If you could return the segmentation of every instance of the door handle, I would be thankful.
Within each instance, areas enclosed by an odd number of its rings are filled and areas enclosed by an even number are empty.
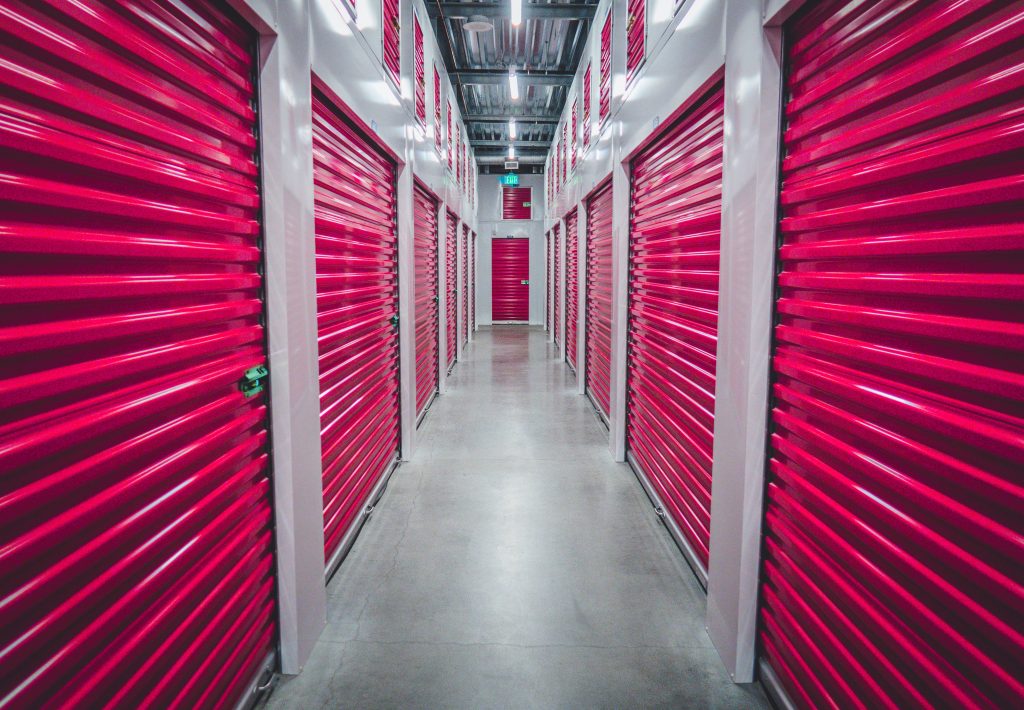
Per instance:
[[[521,285],[529,285],[529,280],[521,280]]]

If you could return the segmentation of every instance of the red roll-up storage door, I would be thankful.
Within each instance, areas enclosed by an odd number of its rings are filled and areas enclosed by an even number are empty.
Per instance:
[[[469,232],[468,226],[463,225],[462,276],[462,290],[463,294],[462,305],[462,342],[464,346],[468,342],[469,334],[469,292],[468,288],[469,280],[469,251],[470,247]]]
[[[1024,2],[887,3],[827,2],[813,4],[787,27],[787,94],[783,149],[779,265],[760,639],[761,650],[793,701],[801,707],[1018,707],[1022,704],[1024,516],[1024,176]]]
[[[0,705],[7,707],[233,707],[277,646],[265,380],[253,380],[248,396],[240,390],[247,371],[265,365],[254,78],[256,35],[220,3],[197,1],[113,8],[107,3],[1,2],[0,47],[0,477]]]
[[[422,414],[437,390],[439,373],[439,336],[438,239],[437,218],[438,202],[420,186],[416,185],[414,195],[415,302],[416,324],[416,398],[417,416]]]
[[[553,338],[556,348],[560,342],[561,328],[560,328],[562,309],[561,276],[560,272],[561,262],[561,249],[560,226],[556,224],[552,230],[553,238],[553,286],[554,298],[553,321]]]
[[[446,305],[446,328],[447,366],[449,371],[455,363],[457,354],[457,239],[458,217],[452,212],[448,210],[446,228],[446,248],[445,261],[447,292]]]
[[[400,16],[400,0],[382,0],[382,39],[383,61],[387,74],[396,86],[400,86],[400,41],[401,37]]]
[[[399,445],[399,396],[398,329],[394,323],[398,311],[395,165],[340,114],[323,93],[313,92],[313,136],[317,301],[324,503],[325,555],[331,567],[357,528],[370,495],[397,458]]]
[[[575,209],[565,217],[566,227],[566,350],[566,359],[571,368],[575,371],[577,359],[578,289],[578,233],[577,229],[578,221],[578,213]]]
[[[547,276],[546,282],[545,299],[545,328],[550,330],[551,312],[551,294],[553,286],[551,278],[551,266],[552,244],[551,234],[550,231],[545,234],[545,251],[546,257],[545,272]]]
[[[716,359],[724,110],[723,86],[719,82],[632,163],[627,378],[627,449],[671,518],[673,534],[680,534],[706,572],[708,560]]]
[[[471,311],[470,318],[470,328],[471,332],[475,332],[477,322],[476,299],[476,280],[478,264],[477,261],[477,251],[478,245],[477,234],[473,232],[471,238],[471,262],[470,267],[471,271],[470,286],[470,307]]]
[[[586,391],[606,420],[610,407],[611,307],[612,277],[611,270],[612,248],[612,185],[608,180],[587,199],[587,235],[586,312],[585,340],[586,344]]]
[[[492,320],[527,322],[529,318],[529,240],[524,238],[502,239],[492,239]]]
[[[598,104],[598,124],[602,128],[610,115],[611,95],[611,78],[612,20],[612,13],[610,8],[605,17],[600,36],[599,59]]]
[[[502,220],[530,220],[532,216],[532,187],[518,187],[502,186]]]

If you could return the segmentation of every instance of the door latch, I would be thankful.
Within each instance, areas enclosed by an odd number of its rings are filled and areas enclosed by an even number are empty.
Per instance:
[[[268,368],[264,365],[259,365],[245,371],[239,383],[239,388],[246,398],[250,398],[263,391],[265,387],[265,380],[269,373]]]

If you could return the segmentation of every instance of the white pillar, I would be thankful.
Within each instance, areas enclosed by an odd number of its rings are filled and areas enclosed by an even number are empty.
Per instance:
[[[762,2],[726,0],[725,132],[716,393],[707,619],[708,633],[735,682],[751,682],[754,678],[763,499],[773,297],[781,75],[781,29],[763,26]]]
[[[313,200],[309,22],[307,3],[298,1],[271,3],[254,0],[238,7],[260,30],[260,89],[261,157],[266,275],[265,279],[271,390],[271,415],[278,607],[280,636],[281,671],[289,675],[300,672],[326,623],[326,606],[320,437]]]

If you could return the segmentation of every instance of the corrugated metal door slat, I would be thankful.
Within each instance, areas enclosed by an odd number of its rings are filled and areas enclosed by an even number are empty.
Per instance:
[[[760,637],[761,650],[790,696],[800,707],[1018,707],[1024,697],[1021,679],[1024,546],[1024,221],[1024,2],[868,3],[831,1],[811,5],[787,26],[787,75],[769,461]]]
[[[423,412],[438,388],[439,366],[439,294],[438,273],[439,245],[437,220],[438,202],[417,184],[414,191],[415,310],[416,316],[416,397],[417,417]]]
[[[612,184],[609,180],[587,199],[587,244],[585,357],[586,361],[585,373],[586,391],[601,413],[607,418],[610,407],[611,308],[612,298]]]
[[[339,113],[327,97],[315,90],[313,100],[313,138],[317,300],[325,541],[325,558],[330,563],[349,532],[360,519],[370,493],[398,455],[399,425],[398,331],[392,320],[398,312],[395,171],[393,163]]]
[[[446,235],[446,252],[445,259],[447,296],[446,301],[446,326],[447,366],[450,371],[455,363],[457,355],[457,242],[458,217],[452,212],[447,210]]]
[[[492,239],[492,321],[520,321],[525,322],[529,320],[529,240],[524,238],[504,239]]]
[[[553,340],[557,348],[560,343],[561,327],[560,329],[562,310],[561,275],[561,249],[560,226],[556,224],[552,230],[553,238],[553,287],[554,291],[553,330]]]
[[[723,152],[724,98],[722,83],[717,84],[632,163],[627,376],[627,447],[678,528],[706,571],[708,562],[717,334],[719,254]]]
[[[576,371],[577,358],[578,289],[578,213],[575,209],[565,217],[566,229],[566,358],[571,368]]]
[[[160,706],[233,707],[277,644],[266,393],[239,390],[245,371],[265,364],[254,77],[256,35],[221,4],[195,0],[174,5],[2,1],[0,136],[0,417],[0,705],[12,707]]]

